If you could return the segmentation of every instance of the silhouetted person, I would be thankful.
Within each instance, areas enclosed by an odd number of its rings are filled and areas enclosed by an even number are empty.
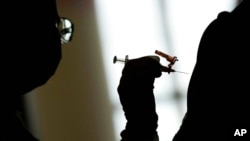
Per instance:
[[[187,111],[180,127],[172,141],[232,141],[249,141],[250,127],[250,110],[249,87],[248,82],[250,79],[249,74],[250,70],[248,66],[249,61],[250,31],[250,0],[243,0],[233,11],[229,12],[224,11],[218,14],[218,17],[208,25],[203,34],[200,41],[197,57],[197,61],[192,74],[189,85],[187,95]],[[154,78],[161,75],[148,75],[147,71],[156,72],[159,74],[159,67],[155,61],[144,58],[140,58],[137,60],[128,61],[124,68],[120,83],[118,90],[127,121],[126,129],[121,133],[122,141],[142,141],[153,140],[152,136],[157,126],[157,115],[154,110],[153,83]],[[248,131],[243,134],[241,129]]]
[[[249,137],[250,131],[249,125],[250,121],[249,110],[250,106],[249,91],[249,58],[250,36],[250,4],[249,0],[245,0],[230,12],[221,12],[215,20],[210,23],[204,32],[200,41],[197,57],[197,61],[189,84],[187,95],[187,111],[179,130],[173,139],[173,141],[226,141],[233,140],[240,141]],[[239,134],[235,134],[236,129],[249,129],[247,134],[243,136],[239,136]]]
[[[26,129],[18,115],[20,107],[19,102],[23,95],[24,95],[36,88],[46,83],[51,76],[53,76],[60,61],[61,57],[61,46],[60,35],[56,26],[59,21],[55,0],[6,0],[1,2],[2,7],[0,12],[1,26],[1,56],[0,89],[1,93],[0,98],[0,141],[36,141],[37,139]]]
[[[155,56],[146,56],[141,58],[133,59],[129,60],[125,65],[123,69],[122,74],[118,88],[118,92],[127,122],[126,127],[121,133],[121,141],[158,141],[157,126],[158,128],[158,116],[155,109],[155,101],[153,89],[154,89],[154,79],[161,76],[160,64],[159,61],[159,57]]]

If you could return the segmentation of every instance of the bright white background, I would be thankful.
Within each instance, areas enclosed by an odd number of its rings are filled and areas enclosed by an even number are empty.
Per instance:
[[[113,116],[117,141],[120,139],[119,133],[125,128],[125,118],[118,99],[117,88],[121,74],[123,64],[112,64],[113,57],[124,58],[126,54],[131,58],[135,58],[147,55],[153,55],[156,49],[178,57],[179,61],[175,64],[174,69],[190,73],[188,75],[179,73],[163,74],[160,78],[156,79],[154,92],[155,92],[157,110],[159,117],[159,126],[158,130],[161,141],[170,141],[178,129],[183,116],[186,111],[186,94],[189,81],[195,63],[197,50],[200,38],[207,25],[216,17],[218,13],[225,10],[230,11],[235,5],[235,0],[96,0],[96,7],[103,55],[103,59],[105,68],[110,98],[114,108],[114,112]],[[161,59],[162,64],[167,65],[166,60]]]

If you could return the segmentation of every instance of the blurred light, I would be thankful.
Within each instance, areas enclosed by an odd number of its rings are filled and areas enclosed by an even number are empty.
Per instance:
[[[114,123],[116,131],[117,140],[120,140],[120,133],[125,127],[125,118],[119,100],[117,89],[123,65],[116,64],[114,65],[112,61],[114,56],[121,58],[127,55],[131,58],[141,57],[147,55],[153,55],[156,49],[178,57],[179,61],[175,64],[174,69],[182,71],[189,72],[189,75],[174,73],[170,74],[163,74],[160,78],[156,78],[154,91],[156,99],[157,112],[159,116],[159,126],[158,130],[161,141],[170,141],[180,126],[182,118],[186,110],[186,94],[189,81],[195,62],[197,50],[200,38],[207,25],[215,18],[219,12],[226,10],[231,10],[234,6],[234,0],[177,0],[97,0],[95,1],[99,26],[106,77],[108,78],[108,88],[111,101],[114,107]],[[163,58],[161,60],[162,65],[167,63]],[[170,36],[167,38],[165,34],[166,33]],[[161,9],[162,7],[167,9]]]

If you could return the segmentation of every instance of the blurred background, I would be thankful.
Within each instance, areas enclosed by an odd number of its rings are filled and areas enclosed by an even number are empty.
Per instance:
[[[75,30],[72,42],[63,45],[62,49],[63,57],[55,75],[49,80],[47,84],[36,89],[25,96],[25,108],[27,120],[27,124],[32,133],[42,141],[120,141],[120,132],[124,129],[126,121],[119,100],[117,89],[124,64],[113,64],[113,57],[124,58],[127,54],[130,59],[140,57],[147,55],[154,55],[154,50],[160,50],[179,59],[176,63],[173,68],[180,71],[188,72],[190,74],[174,73],[169,74],[164,73],[160,78],[156,78],[154,91],[156,99],[157,112],[159,116],[159,125],[158,130],[160,141],[170,141],[179,128],[182,119],[186,111],[186,97],[188,84],[196,59],[196,55],[200,38],[207,25],[216,18],[218,13],[222,11],[231,11],[237,4],[237,0],[69,0],[57,0],[57,4],[59,15],[71,19],[75,26]],[[168,63],[165,59],[161,58],[161,63],[166,66]]]

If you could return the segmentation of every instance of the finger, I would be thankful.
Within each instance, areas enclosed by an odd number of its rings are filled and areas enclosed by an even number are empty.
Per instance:
[[[128,74],[141,76],[146,77],[160,77],[161,75],[161,64],[159,63],[160,59],[158,56],[146,56],[135,59],[132,59],[127,62],[124,68],[124,73]]]

